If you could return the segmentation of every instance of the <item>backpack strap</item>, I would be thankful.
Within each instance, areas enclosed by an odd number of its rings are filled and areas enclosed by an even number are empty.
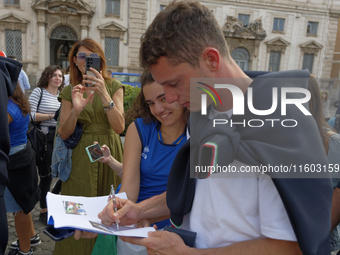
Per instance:
[[[37,107],[36,113],[38,113],[38,110],[42,99],[43,91],[41,87],[40,89],[41,91],[40,96]]]

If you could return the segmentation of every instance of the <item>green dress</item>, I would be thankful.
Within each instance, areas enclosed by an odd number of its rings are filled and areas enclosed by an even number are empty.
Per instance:
[[[89,102],[77,119],[83,124],[83,131],[82,136],[77,146],[73,149],[72,156],[72,168],[70,176],[67,181],[62,183],[61,195],[83,196],[90,197],[108,195],[110,191],[111,184],[114,184],[115,188],[121,183],[121,180],[107,164],[103,164],[98,162],[91,163],[86,152],[85,148],[96,141],[101,145],[105,144],[110,148],[112,156],[122,163],[123,153],[123,147],[119,135],[115,133],[109,124],[107,116],[104,110],[102,102],[99,96],[95,94],[93,99],[93,103]],[[94,246],[96,239],[82,239],[77,241],[72,237],[56,243],[54,253],[56,255],[69,255],[80,254],[84,255],[88,254],[90,255]],[[107,80],[106,87],[111,98],[115,92],[123,86],[118,80]],[[59,100],[63,99],[72,102],[71,92],[73,87],[70,85],[63,89],[59,96]]]

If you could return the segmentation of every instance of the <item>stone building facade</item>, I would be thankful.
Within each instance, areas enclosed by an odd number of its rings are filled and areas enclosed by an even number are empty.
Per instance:
[[[157,14],[161,10],[171,1],[167,0],[12,0],[0,0],[0,49],[5,50],[7,54],[14,55],[22,62],[33,86],[46,66],[50,64],[59,64],[64,68],[68,65],[67,58],[68,51],[74,42],[85,37],[90,37],[98,41],[104,49],[110,70],[121,72],[140,72],[138,57],[140,41],[140,37]],[[271,71],[307,68],[319,78],[323,88],[327,89],[329,86],[340,11],[340,0],[290,0],[284,1],[270,0],[207,0],[201,2],[207,6],[214,14],[223,29],[232,56],[244,70],[260,70]]]

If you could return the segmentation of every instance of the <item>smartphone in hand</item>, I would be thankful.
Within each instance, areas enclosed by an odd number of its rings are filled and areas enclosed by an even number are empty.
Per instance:
[[[95,77],[97,76],[90,70],[90,66],[91,67],[95,69],[99,72],[100,72],[100,57],[90,56],[86,56],[85,60],[86,62],[85,71],[86,75],[89,75]],[[93,85],[88,83],[85,83],[85,87],[93,87]]]
[[[99,144],[95,144],[91,145],[85,148],[89,158],[91,162],[94,162],[98,160],[103,157],[103,153]]]
[[[53,240],[56,241],[60,241],[65,239],[74,235],[75,231],[74,229],[57,229],[52,226],[48,226],[42,231]]]

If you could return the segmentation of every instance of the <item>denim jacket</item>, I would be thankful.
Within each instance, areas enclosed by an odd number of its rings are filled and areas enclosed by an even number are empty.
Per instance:
[[[55,143],[52,155],[52,163],[51,167],[52,171],[52,177],[59,177],[60,180],[64,181],[64,182],[68,180],[72,167],[72,149],[68,149],[65,144],[61,137],[57,134],[55,141]]]

